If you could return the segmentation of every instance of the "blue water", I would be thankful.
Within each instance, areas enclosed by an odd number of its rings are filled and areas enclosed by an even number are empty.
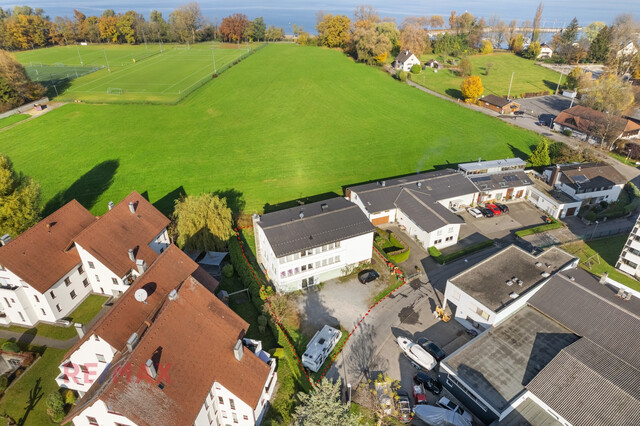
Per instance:
[[[286,33],[290,33],[292,24],[302,25],[308,32],[314,32],[316,12],[321,11],[336,14],[346,14],[351,17],[356,6],[360,4],[371,4],[378,10],[381,16],[388,16],[396,19],[399,24],[405,16],[442,15],[446,22],[451,10],[455,10],[460,14],[467,10],[475,16],[483,16],[487,18],[493,14],[499,15],[507,22],[513,19],[520,21],[532,20],[539,0],[517,0],[513,1],[501,0],[457,0],[428,3],[424,0],[361,0],[357,1],[345,0],[308,1],[282,0],[261,1],[255,0],[232,0],[230,1],[203,1],[199,2],[204,15],[212,22],[219,22],[224,17],[237,12],[246,14],[250,19],[260,16],[264,17],[267,24],[285,28]],[[612,22],[616,15],[623,13],[631,13],[640,21],[640,0],[614,0],[610,1],[576,0],[556,0],[545,2],[542,26],[549,27],[565,26],[575,15],[582,26],[594,21]],[[177,6],[190,0],[103,0],[86,1],[78,0],[26,0],[19,3],[43,8],[50,17],[61,16],[72,16],[73,9],[78,9],[87,15],[100,15],[103,10],[111,8],[118,12],[125,12],[132,9],[147,17],[152,9],[160,10],[166,19],[171,11]],[[0,0],[0,8],[12,8],[16,3],[12,1]]]

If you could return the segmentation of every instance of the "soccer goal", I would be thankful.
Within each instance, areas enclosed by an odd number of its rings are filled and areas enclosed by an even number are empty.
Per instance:
[[[109,95],[122,95],[123,91],[121,88],[108,88],[107,93]]]

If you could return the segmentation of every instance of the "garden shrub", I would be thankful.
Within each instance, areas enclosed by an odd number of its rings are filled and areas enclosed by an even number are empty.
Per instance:
[[[77,399],[76,395],[74,391],[70,389],[66,389],[63,393],[65,404],[71,405],[75,405],[77,400]]]
[[[408,73],[402,70],[397,70],[395,76],[396,78],[402,82],[405,82],[407,79]]]
[[[228,278],[232,277],[234,272],[234,268],[232,264],[227,264],[222,268],[222,272],[224,276]]]
[[[572,131],[569,129],[564,129],[562,133],[566,136],[572,136]]]
[[[9,383],[8,378],[7,376],[3,374],[4,375],[0,375],[0,393],[4,392],[8,386]]]
[[[442,256],[442,253],[434,246],[432,246],[428,248],[428,252],[431,257],[437,258]]]
[[[2,344],[1,348],[3,351],[16,353],[20,353],[21,351],[17,343],[11,341],[7,341]]]
[[[431,247],[428,249],[429,253],[438,263],[443,264],[460,258],[468,254],[470,254],[485,248],[492,246],[494,241],[490,239],[481,242],[467,247],[447,255],[443,255],[437,248]]]
[[[412,74],[419,74],[421,71],[421,66],[417,64],[416,64],[412,66],[410,70]]]
[[[396,265],[406,261],[409,257],[410,253],[410,248],[406,247],[405,251],[403,251],[397,254],[391,255],[389,257],[392,262]]]
[[[59,423],[63,420],[65,415],[64,408],[65,403],[60,393],[56,390],[49,395],[46,401],[47,413],[55,423]]]

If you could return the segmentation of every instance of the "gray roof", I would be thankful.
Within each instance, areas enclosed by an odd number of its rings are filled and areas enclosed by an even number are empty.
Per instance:
[[[370,213],[375,213],[396,208],[394,204],[403,188],[409,188],[414,191],[430,195],[436,201],[449,199],[466,195],[477,193],[479,189],[462,174],[452,169],[442,169],[442,170],[427,172],[355,186],[348,188],[351,192],[356,193]]]
[[[277,258],[323,245],[369,233],[374,231],[374,227],[358,206],[341,197],[331,199],[261,215],[258,224],[263,230]],[[299,218],[302,212],[304,218]]]
[[[539,191],[555,200],[559,203],[564,204],[580,202],[582,201],[563,191],[554,188],[549,185],[543,181],[538,179],[533,179],[534,187]]]
[[[552,319],[542,314],[529,306],[525,306],[493,329],[487,331],[445,359],[443,363],[455,371],[458,378],[471,388],[496,409],[501,411],[508,407],[510,401],[521,393],[529,382],[565,347],[576,341],[579,337]]]
[[[561,426],[562,424],[548,413],[547,411],[531,399],[528,398],[520,404],[503,419],[497,423],[500,426]]]
[[[580,164],[569,164],[560,166],[561,173],[560,178],[561,182],[575,189],[590,188],[596,188],[612,186],[626,183],[627,179],[616,170],[613,166],[603,163],[582,163]]]
[[[587,272],[581,269],[570,269],[557,274],[536,293],[528,302],[537,309],[560,322],[577,334],[586,337],[615,354],[632,365],[640,365],[640,345],[637,340],[640,335],[640,299],[634,296],[628,302],[616,297],[617,289],[613,286],[599,284],[598,280]],[[568,278],[572,276],[575,280]]]
[[[410,58],[413,54],[411,51],[407,50],[402,50],[397,56],[395,60],[398,62],[406,62],[406,60]]]
[[[512,101],[509,100],[492,94],[488,94],[490,95],[483,96],[480,100],[490,104],[493,105],[497,106],[501,108],[505,106],[510,104]]]
[[[522,167],[526,166],[526,162],[519,158],[509,158],[505,159],[486,161],[481,161],[466,163],[459,164],[458,166],[461,170],[468,171],[484,170],[485,169],[501,167]]]
[[[472,267],[449,279],[450,282],[493,311],[498,312],[516,300],[511,298],[509,294],[514,292],[521,296],[547,279],[541,274],[546,273],[552,274],[567,266],[577,258],[556,247],[552,247],[536,257],[513,244]],[[522,281],[522,284],[515,283],[507,286],[507,281],[512,280],[513,276]]]
[[[526,386],[532,393],[573,425],[621,425],[636,426],[640,424],[640,371],[622,360],[609,351],[586,338],[582,338],[563,350]]]
[[[420,192],[404,188],[400,193],[394,204],[399,209],[403,212],[415,223],[426,232],[432,232],[450,224],[465,224],[464,220],[460,217],[456,215],[436,201],[430,195]]]
[[[523,171],[512,171],[510,172],[504,172],[484,174],[474,175],[469,175],[470,180],[482,191],[488,191],[498,189],[502,189],[520,187],[532,185],[533,183],[529,176]]]

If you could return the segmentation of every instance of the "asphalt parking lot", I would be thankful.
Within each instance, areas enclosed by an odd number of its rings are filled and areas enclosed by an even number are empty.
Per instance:
[[[490,218],[486,217],[474,218],[466,210],[461,214],[466,224],[461,227],[459,240],[474,239],[481,241],[480,235],[491,239],[499,239],[511,235],[513,231],[545,223],[541,220],[544,214],[529,202],[525,200],[508,203],[509,213]]]
[[[551,120],[557,116],[561,111],[570,107],[571,103],[571,99],[560,95],[550,95],[531,98],[526,98],[518,99],[517,101],[520,105],[520,110],[531,116],[540,120],[549,126]]]

